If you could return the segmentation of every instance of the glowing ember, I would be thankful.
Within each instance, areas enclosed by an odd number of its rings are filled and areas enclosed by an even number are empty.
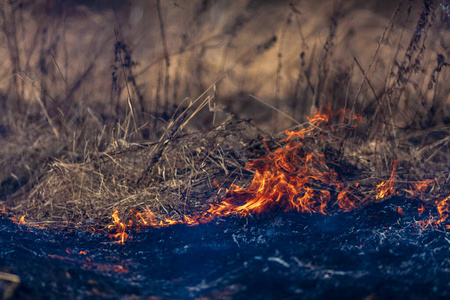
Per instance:
[[[86,257],[86,258],[82,260],[74,258],[57,255],[49,254],[48,257],[54,259],[73,262],[82,263],[82,268],[90,270],[94,269],[103,272],[110,272],[123,273],[127,273],[130,271],[122,265],[113,264],[105,263],[96,263],[90,258]],[[129,264],[131,263],[124,262],[120,262],[125,264]],[[67,254],[71,254],[70,249]]]
[[[424,228],[431,226],[431,227],[435,227],[445,222],[449,219],[450,213],[450,195],[444,199],[439,201],[435,201],[437,211],[439,215],[439,218],[433,217],[430,213],[430,218],[426,220],[416,221],[417,222],[415,223]],[[418,209],[420,215],[424,212],[424,207],[421,203]],[[447,228],[445,229],[450,229],[450,225],[448,224],[444,226]]]
[[[420,215],[424,212],[424,208],[423,204],[420,204],[419,209],[418,207],[419,215]]]

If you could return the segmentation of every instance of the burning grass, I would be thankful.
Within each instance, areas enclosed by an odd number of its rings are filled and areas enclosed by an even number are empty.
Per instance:
[[[162,217],[148,209],[142,212],[131,208],[131,217],[126,222],[120,219],[118,209],[113,212],[113,224],[108,226],[112,237],[117,239],[122,243],[128,238],[127,229],[133,228],[170,226],[176,224],[194,225],[209,222],[217,218],[233,215],[243,217],[263,213],[270,213],[281,210],[296,210],[302,213],[320,213],[325,215],[331,211],[349,211],[399,195],[409,199],[415,199],[418,193],[422,193],[438,179],[421,180],[413,184],[411,190],[404,181],[396,182],[396,180],[404,178],[404,174],[396,172],[400,159],[393,160],[390,177],[385,180],[371,176],[370,165],[359,163],[360,168],[356,167],[358,158],[363,155],[349,156],[344,153],[358,146],[349,142],[345,148],[337,148],[344,143],[340,136],[351,128],[345,123],[352,119],[362,122],[362,118],[343,110],[333,115],[329,107],[309,118],[308,123],[298,130],[285,131],[286,137],[274,151],[264,142],[268,153],[247,163],[245,169],[254,173],[251,182],[246,188],[232,183],[231,189],[226,189],[225,195],[215,203],[210,203],[207,210],[201,210],[177,219]],[[440,218],[429,220],[428,225],[439,225],[448,219],[448,198],[435,201]],[[443,187],[435,191],[437,199],[450,192],[447,183],[450,175],[444,166],[439,176],[444,178]],[[338,124],[330,125],[331,117],[338,117]],[[345,164],[348,169],[344,171],[339,167]],[[358,173],[356,178],[351,173]],[[364,186],[359,182],[365,182]]]
[[[388,141],[377,145],[378,153],[367,151],[371,144],[363,143],[359,137],[349,138],[349,134],[368,121],[348,110],[331,111],[330,106],[325,106],[305,123],[292,130],[286,130],[282,139],[268,137],[251,139],[245,134],[253,128],[248,121],[229,120],[221,125],[204,132],[185,132],[183,128],[192,116],[188,116],[189,108],[173,119],[159,141],[155,143],[128,144],[124,143],[112,150],[92,156],[84,162],[71,164],[60,162],[53,163],[50,170],[29,193],[27,198],[22,198],[15,210],[21,217],[18,223],[25,224],[25,216],[35,225],[55,225],[107,231],[112,238],[124,244],[130,230],[148,227],[163,227],[179,224],[195,225],[209,222],[220,217],[233,216],[245,217],[251,215],[276,213],[282,211],[295,210],[301,213],[315,213],[326,214],[342,211],[346,212],[400,195],[406,199],[420,199],[427,205],[435,205],[439,216],[419,224],[424,227],[445,224],[449,214],[449,184],[450,174],[445,164],[435,163],[433,173],[438,177],[431,179],[421,179],[431,170],[415,167],[411,173],[411,154],[397,151],[390,153]],[[378,162],[385,159],[386,168],[380,171],[371,161]],[[430,149],[436,155],[444,155],[438,160],[445,159],[446,152]],[[393,156],[399,154],[402,159]]]
[[[420,225],[425,226],[447,225],[449,213],[449,150],[450,132],[445,114],[448,86],[439,81],[449,70],[444,54],[427,53],[427,33],[439,25],[432,15],[440,10],[430,0],[425,0],[407,48],[401,59],[402,40],[409,28],[395,22],[400,18],[403,2],[394,11],[378,44],[367,68],[353,55],[351,69],[338,71],[332,65],[342,8],[338,6],[332,17],[329,33],[320,55],[308,48],[301,32],[300,19],[296,18],[302,41],[298,75],[294,95],[287,96],[289,89],[281,90],[283,74],[283,44],[279,45],[277,73],[275,83],[276,96],[269,106],[277,116],[261,124],[235,118],[221,111],[217,103],[226,78],[237,79],[232,72],[222,72],[215,83],[193,102],[177,102],[179,73],[173,81],[173,104],[168,99],[172,71],[167,45],[163,46],[165,67],[159,72],[155,99],[147,99],[136,76],[138,65],[133,59],[131,51],[117,30],[113,42],[115,50],[112,76],[110,101],[85,100],[78,92],[91,87],[94,62],[72,83],[64,77],[54,56],[53,74],[47,76],[42,66],[41,87],[36,83],[28,94],[15,76],[9,90],[15,91],[3,103],[0,130],[4,148],[0,149],[1,167],[6,170],[2,177],[3,214],[16,217],[16,222],[50,227],[61,226],[108,231],[113,238],[124,242],[130,230],[150,226],[158,227],[179,224],[195,225],[226,216],[244,217],[261,213],[276,213],[289,210],[325,214],[356,209],[397,196],[422,201],[419,210],[432,207],[437,213]],[[384,67],[390,72],[375,71],[382,63],[381,48],[395,37],[398,42],[394,61]],[[281,134],[266,134],[260,129],[278,121],[282,128],[298,124]],[[45,82],[61,77],[65,88],[55,88],[54,94],[66,90],[55,96],[43,88]],[[18,53],[10,53],[15,75],[21,67]],[[299,115],[298,109],[320,108],[310,116]],[[292,4],[284,30],[286,31],[297,8]],[[4,30],[8,41],[17,43],[15,32]],[[200,73],[207,68],[202,60],[203,52],[195,69]],[[424,65],[425,58],[436,57],[437,66]],[[264,102],[243,88],[235,94],[248,94],[249,98]],[[244,104],[234,100],[241,115],[245,115]],[[284,111],[284,105],[295,110],[292,118]],[[160,14],[161,37],[165,39],[164,22]],[[237,35],[244,22],[227,34]],[[384,78],[382,85],[375,85],[374,77]],[[363,77],[352,76],[357,65]],[[428,82],[427,88],[421,88],[417,81]],[[404,18],[409,17],[411,7],[407,7]],[[294,100],[281,103],[281,96]],[[395,34],[394,26],[399,26],[401,34]],[[20,7],[7,6],[23,13]],[[42,53],[51,52],[43,46]],[[304,59],[309,56],[309,67]]]

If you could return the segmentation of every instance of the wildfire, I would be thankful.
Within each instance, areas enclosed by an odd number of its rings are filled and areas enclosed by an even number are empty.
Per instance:
[[[354,192],[360,183],[349,186],[340,180],[337,173],[327,165],[324,155],[309,148],[305,140],[306,135],[315,132],[320,138],[326,138],[328,133],[335,129],[328,124],[330,117],[336,116],[342,119],[362,120],[360,116],[352,117],[344,109],[333,115],[328,106],[325,113],[318,113],[309,119],[309,126],[297,131],[285,131],[286,138],[282,140],[283,146],[271,152],[266,144],[268,154],[247,163],[246,168],[253,171],[254,175],[252,180],[247,188],[232,184],[225,197],[219,204],[211,205],[207,211],[193,216],[186,215],[181,219],[176,220],[167,218],[159,220],[148,208],[143,213],[134,209],[130,211],[132,217],[127,224],[120,220],[117,209],[112,216],[113,224],[108,227],[113,233],[109,234],[112,238],[119,239],[118,243],[124,243],[128,236],[126,230],[131,227],[138,228],[142,226],[163,227],[178,224],[196,225],[209,222],[217,217],[233,215],[243,217],[254,214],[275,210],[294,210],[304,213],[319,213],[325,215],[332,206],[337,205],[342,211],[350,211],[360,207],[363,201]],[[394,195],[395,171],[398,160],[395,159],[390,179],[378,185],[376,199],[379,200]],[[335,203],[330,200],[337,199]]]
[[[285,131],[285,138],[279,142],[283,145],[272,151],[264,140],[267,154],[246,164],[246,168],[254,174],[249,186],[245,187],[232,184],[226,191],[225,197],[218,204],[211,204],[206,211],[193,215],[185,215],[181,218],[174,219],[157,217],[148,207],[143,212],[136,209],[130,209],[130,219],[126,222],[122,220],[117,209],[112,213],[112,224],[107,227],[108,235],[118,243],[124,244],[130,235],[126,232],[130,229],[139,229],[145,227],[164,227],[180,224],[184,224],[190,226],[207,223],[218,218],[232,215],[242,217],[275,210],[282,211],[294,210],[301,213],[320,214],[325,215],[333,209],[348,212],[361,207],[368,202],[367,198],[373,196],[379,201],[386,199],[397,194],[395,187],[395,181],[398,158],[393,163],[390,178],[376,185],[375,195],[370,193],[363,197],[359,191],[360,183],[350,183],[342,181],[336,171],[323,154],[317,151],[311,143],[317,144],[317,140],[336,141],[336,136],[333,126],[329,124],[332,117],[336,117],[342,121],[347,120],[346,127],[353,126],[362,120],[361,116],[352,114],[345,110],[340,110],[336,113],[331,112],[329,105],[313,116],[308,118],[307,126],[294,131]],[[427,221],[426,226],[444,223],[450,216],[450,195],[448,197],[436,203],[440,219]],[[430,186],[434,187],[436,180],[428,179],[417,182],[411,186],[410,194],[417,196],[426,192]],[[21,225],[25,224],[25,214],[18,220],[13,217],[12,221]],[[401,215],[405,214],[401,207],[397,207],[397,212]],[[421,215],[424,210],[423,204],[419,209]],[[221,187],[214,179],[213,184],[217,187]],[[78,254],[87,255],[83,250]],[[1,213],[5,213],[5,205]],[[30,226],[38,225],[26,224]]]
[[[415,192],[422,193],[426,192],[427,188],[431,185],[434,186],[436,182],[435,183],[435,179],[427,179],[419,181],[417,183],[413,184],[413,188]]]

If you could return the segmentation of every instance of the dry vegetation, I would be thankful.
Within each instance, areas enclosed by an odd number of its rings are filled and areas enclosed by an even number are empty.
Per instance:
[[[308,127],[307,115],[330,102],[332,110],[346,109],[352,117],[344,120],[332,120],[333,128],[327,126],[311,132],[306,137],[303,150],[324,153],[328,168],[349,184],[359,182],[361,194],[372,195],[379,183],[390,177],[393,161],[398,158],[395,189],[402,195],[427,201],[442,199],[450,194],[450,85],[444,80],[450,76],[450,7],[445,1],[400,1],[380,10],[378,1],[359,2],[319,1],[171,1],[113,2],[106,8],[75,5],[76,1],[2,1],[0,8],[3,61],[0,86],[0,200],[9,216],[26,215],[26,221],[57,226],[97,227],[109,223],[114,208],[125,214],[134,208],[176,218],[199,211],[220,200],[232,182],[247,186],[253,174],[244,167],[247,162],[278,148],[285,129],[293,130]],[[422,179],[436,179],[433,184],[418,194],[410,187]],[[375,197],[365,197],[363,205],[376,201]],[[355,127],[355,115],[361,115],[363,121]]]

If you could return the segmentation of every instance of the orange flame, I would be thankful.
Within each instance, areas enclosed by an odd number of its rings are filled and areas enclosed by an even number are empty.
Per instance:
[[[118,243],[124,244],[125,240],[128,238],[128,234],[126,232],[127,226],[124,222],[123,223],[119,217],[119,213],[118,210],[115,210],[112,216],[113,218],[113,224],[108,226],[109,229],[115,229],[117,233],[113,234],[109,234],[112,238],[119,239]]]
[[[245,188],[233,184],[227,191],[227,195],[220,203],[210,206],[206,212],[192,216],[186,215],[180,220],[168,219],[159,219],[148,209],[143,212],[139,212],[135,209],[131,210],[132,219],[126,224],[120,220],[117,209],[112,215],[113,224],[108,227],[114,234],[109,235],[114,238],[120,239],[119,243],[123,243],[128,236],[125,231],[129,228],[142,226],[163,227],[178,224],[196,225],[209,222],[219,216],[237,215],[242,217],[275,209],[287,210],[296,210],[300,212],[326,214],[333,194],[338,192],[337,203],[342,210],[347,211],[357,208],[360,199],[352,194],[349,187],[339,180],[337,173],[327,165],[324,155],[315,151],[306,149],[304,142],[305,135],[314,131],[321,135],[326,136],[324,129],[334,130],[328,124],[330,117],[337,116],[342,119],[351,119],[360,120],[360,116],[349,117],[347,111],[342,110],[337,113],[333,114],[329,106],[322,109],[325,113],[320,113],[308,118],[310,126],[296,131],[285,131],[286,138],[281,141],[285,145],[271,152],[266,144],[268,154],[247,163],[246,168],[254,171],[254,176],[249,186]],[[317,185],[329,187],[324,190],[317,189]],[[214,182],[215,186],[219,186],[218,182]]]
[[[11,221],[14,223],[21,225],[25,225],[25,215],[22,215],[19,220],[18,222],[17,219],[14,217],[11,218]]]
[[[440,224],[444,222],[448,219],[450,211],[450,195],[444,199],[440,201],[436,201],[438,213],[439,213],[440,219],[435,223]]]
[[[148,208],[143,212],[131,209],[131,218],[127,224],[120,219],[118,209],[112,214],[113,224],[108,226],[111,232],[110,237],[120,240],[117,242],[123,244],[128,237],[126,230],[130,228],[153,227],[164,227],[177,224],[194,225],[206,223],[218,217],[223,217],[233,215],[243,217],[272,210],[294,210],[304,213],[316,213],[325,214],[334,205],[347,212],[359,208],[364,201],[353,193],[359,187],[359,183],[349,186],[340,180],[337,173],[327,165],[324,155],[308,148],[305,139],[306,135],[312,133],[326,138],[329,131],[333,131],[333,127],[328,124],[330,117],[337,116],[342,120],[346,119],[359,121],[362,117],[349,115],[347,111],[342,110],[335,114],[330,113],[330,107],[325,107],[325,113],[318,113],[309,119],[309,126],[297,131],[285,131],[286,138],[280,142],[284,145],[274,151],[270,151],[268,145],[263,141],[267,149],[267,154],[246,164],[246,168],[253,171],[253,178],[248,187],[243,187],[232,184],[230,188],[226,190],[226,197],[220,202],[210,206],[208,210],[196,215],[186,215],[181,219],[159,218]],[[377,185],[375,198],[380,201],[396,194],[395,187],[395,176],[398,159],[393,162],[391,175],[389,179]],[[450,211],[450,196],[438,203],[438,209],[442,222],[447,219]],[[426,191],[428,185],[433,184],[433,180],[424,180],[417,183],[416,190],[421,191]],[[397,213],[404,215],[402,208],[398,206]],[[334,204],[331,200],[332,196],[338,198]],[[214,186],[221,188],[217,182],[213,181]]]
[[[428,227],[429,226],[434,227],[445,222],[449,219],[450,215],[450,195],[444,199],[439,201],[435,201],[436,207],[437,210],[439,215],[439,219],[430,215],[432,217],[427,220],[419,221],[415,222],[417,224],[424,228]],[[419,208],[418,207],[419,214],[423,214],[424,208],[422,204],[421,204]],[[450,229],[450,224],[446,224],[448,225],[445,225],[446,229]]]
[[[337,197],[338,201],[338,205],[342,210],[347,212],[357,208],[355,204],[355,201],[350,200],[348,194],[349,196],[349,192],[348,189],[344,189],[339,193]]]
[[[413,185],[413,190],[416,192],[422,193],[426,192],[427,188],[431,185],[432,186],[434,186],[436,182],[435,179],[424,179],[426,180],[421,180],[414,184]]]
[[[385,197],[390,196],[395,194],[395,187],[394,189],[395,181],[395,174],[396,166],[399,160],[397,159],[396,159],[393,164],[393,169],[390,177],[387,181],[380,183],[382,184],[377,185],[376,190],[379,193],[376,197],[377,201],[378,200],[384,199]]]

